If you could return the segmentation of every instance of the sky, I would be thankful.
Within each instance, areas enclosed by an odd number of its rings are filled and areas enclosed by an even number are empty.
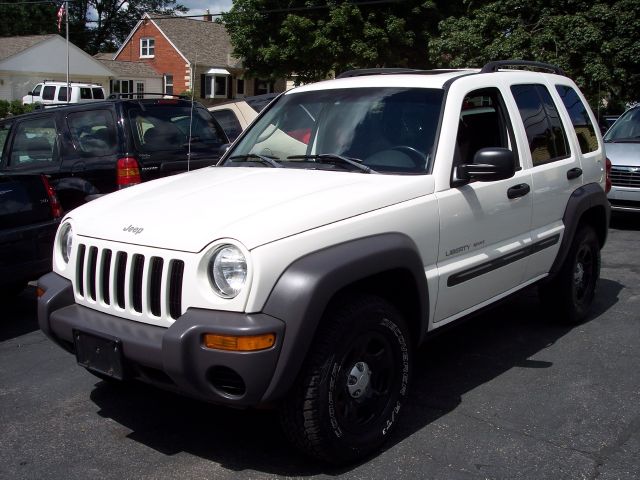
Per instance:
[[[232,5],[232,0],[177,0],[177,3],[184,5],[189,9],[188,15],[195,15],[204,14],[207,8],[213,14],[228,11]]]

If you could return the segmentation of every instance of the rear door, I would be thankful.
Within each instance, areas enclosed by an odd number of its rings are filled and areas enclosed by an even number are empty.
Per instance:
[[[129,131],[133,140],[132,145],[140,162],[143,181],[216,164],[223,152],[220,148],[229,141],[223,130],[210,113],[200,105],[194,105],[193,110],[189,102],[177,100],[160,100],[152,102],[124,102],[125,123],[129,125]]]

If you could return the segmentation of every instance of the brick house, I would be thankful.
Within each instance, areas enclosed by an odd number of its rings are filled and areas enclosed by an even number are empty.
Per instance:
[[[204,103],[211,104],[220,103],[230,99],[259,94],[285,91],[286,85],[285,79],[274,80],[247,78],[241,60],[234,57],[230,40],[224,25],[211,21],[211,15],[205,15],[203,20],[188,18],[145,14],[134,28],[113,58],[118,61],[143,61],[155,69],[163,78],[163,94],[179,94],[194,89],[195,96]]]

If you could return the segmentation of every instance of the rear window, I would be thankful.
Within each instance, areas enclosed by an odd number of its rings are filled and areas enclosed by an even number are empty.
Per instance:
[[[10,167],[19,167],[36,163],[53,163],[57,161],[56,134],[56,127],[55,122],[52,116],[48,116],[35,119],[26,120],[22,121],[17,124],[9,164]]]
[[[93,110],[87,111],[70,113],[67,118],[67,122],[71,133],[72,139],[76,147],[83,153],[93,156],[103,156],[116,154],[118,150],[118,145],[115,124],[112,114],[109,110]]]
[[[571,118],[572,123],[577,136],[582,154],[598,150],[598,139],[595,130],[588,113],[587,109],[573,88],[563,85],[556,85],[556,88]]]
[[[92,88],[93,94],[93,98],[96,99],[103,99],[105,98],[103,89],[101,88]]]
[[[128,113],[135,143],[139,151],[143,152],[187,150],[188,146],[189,135],[191,132],[191,149],[207,150],[214,146],[218,146],[228,142],[225,133],[208,111],[201,108],[192,109],[188,106],[165,104],[145,104],[143,108],[133,107]]]

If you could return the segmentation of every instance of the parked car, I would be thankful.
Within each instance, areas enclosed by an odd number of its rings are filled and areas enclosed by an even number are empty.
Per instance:
[[[153,179],[188,170],[215,164],[221,156],[221,147],[229,141],[219,124],[202,105],[195,103],[193,110],[190,101],[179,99],[156,98],[152,99],[116,99],[47,109],[0,121],[0,145],[2,152],[0,159],[0,171],[47,174],[56,189],[64,210],[69,210],[97,196]]]
[[[54,190],[44,175],[17,175],[0,173],[0,296],[10,296],[23,288],[29,280],[34,280],[52,269],[52,250],[55,234],[62,215],[62,210]]]
[[[604,136],[606,153],[612,164],[611,174],[612,188],[608,195],[609,200],[614,211],[640,212],[640,105],[628,110],[620,116]]]
[[[600,122],[601,130],[603,134],[612,126],[619,117],[621,115],[605,115],[601,118]]]
[[[82,103],[96,101],[105,99],[105,91],[102,86],[98,84],[69,82],[71,83],[56,81],[45,81],[34,86],[32,90],[22,98],[22,104],[33,104],[38,103],[45,106],[56,105],[71,103]],[[67,89],[71,90],[67,95]]]
[[[235,140],[249,125],[258,116],[259,112],[267,106],[279,94],[273,93],[256,96],[248,97],[244,99],[227,102],[210,107],[209,110],[214,117],[221,125],[231,142]]]
[[[539,285],[548,318],[573,325],[586,319],[594,302],[610,214],[607,198],[607,166],[602,139],[594,116],[576,84],[557,67],[534,62],[506,61],[487,64],[483,69],[426,71],[383,69],[349,72],[336,79],[291,89],[277,98],[226,152],[218,167],[149,183],[85,204],[64,218],[55,240],[54,271],[39,280],[38,323],[45,334],[76,357],[78,364],[108,381],[139,380],[233,408],[277,406],[285,435],[304,452],[330,463],[356,462],[376,451],[402,419],[414,369],[414,351],[435,331],[529,286]],[[509,68],[521,65],[543,69],[546,73]]]

